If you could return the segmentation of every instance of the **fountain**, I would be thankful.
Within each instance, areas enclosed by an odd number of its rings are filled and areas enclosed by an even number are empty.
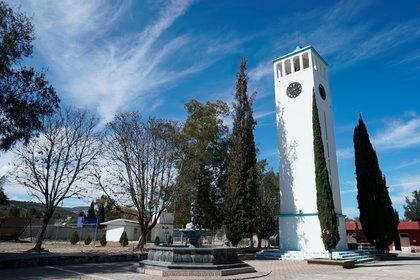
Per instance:
[[[202,236],[206,231],[199,226],[196,218],[197,216],[197,209],[198,211],[196,204],[193,202],[191,205],[190,212],[191,218],[191,222],[187,224],[185,229],[181,229],[180,231],[188,238],[188,242],[190,243],[190,247],[192,247],[196,248],[201,247],[201,238]]]
[[[222,276],[256,272],[254,268],[238,259],[237,247],[202,247],[201,238],[206,231],[198,225],[196,217],[196,205],[192,203],[190,212],[191,214],[191,222],[187,224],[186,229],[179,230],[185,234],[191,246],[160,246],[150,249],[146,260],[141,261],[136,269],[138,272],[146,274],[164,276]]]

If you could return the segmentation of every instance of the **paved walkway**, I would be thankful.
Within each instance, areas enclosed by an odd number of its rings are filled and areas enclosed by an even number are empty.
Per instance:
[[[353,269],[344,269],[336,267],[319,265],[307,265],[306,262],[296,261],[270,261],[256,260],[247,262],[260,271],[272,271],[270,275],[261,279],[269,280],[288,279],[298,280],[302,279],[337,279],[341,280],[354,279],[362,280],[387,279],[407,280],[420,279],[420,254],[417,258],[409,257],[403,257],[395,261],[387,261],[362,264]],[[0,270],[0,279],[4,280],[9,279],[17,280],[24,279],[31,279],[35,280],[42,279],[99,279],[108,280],[131,279],[143,279],[148,280],[163,279],[157,277],[149,276],[131,272],[129,268],[133,263],[129,262],[123,263],[113,263],[91,264],[59,266],[36,267],[13,269],[6,269]]]
[[[264,279],[277,280],[287,279],[296,280],[318,279],[327,280],[351,280],[367,280],[386,279],[407,280],[420,279],[420,255],[416,258],[408,257],[403,257],[394,261],[385,261],[361,264],[352,269],[344,269],[335,267],[320,265],[308,265],[304,262],[296,261],[251,261],[248,263],[252,265],[258,270],[272,270],[271,274]]]

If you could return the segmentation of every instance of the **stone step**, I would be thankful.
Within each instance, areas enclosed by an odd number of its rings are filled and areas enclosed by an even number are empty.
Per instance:
[[[279,250],[275,250],[271,249],[272,250],[264,250],[256,254],[256,258],[258,259],[277,260],[281,259],[296,260],[301,260],[302,256],[296,251]],[[375,257],[372,253],[365,251],[360,252],[352,251],[337,251],[333,252],[333,259],[346,260],[352,260],[357,263],[370,261],[374,261]],[[324,256],[320,256],[321,258]]]
[[[363,263],[368,262],[375,261],[375,258],[370,257],[368,258],[362,258],[357,260],[356,263]]]
[[[345,257],[356,256],[360,256],[360,254],[352,253],[342,253],[337,255],[339,256],[337,257]]]
[[[344,260],[353,260],[357,262],[355,263],[360,263],[364,262],[373,261],[375,260],[375,256],[369,252],[364,251],[360,252],[356,251],[344,251],[340,252],[335,252],[334,257]]]
[[[267,249],[269,250],[263,250],[257,253],[256,255],[256,259],[260,259],[275,260],[281,259],[281,254],[280,250],[273,250]]]

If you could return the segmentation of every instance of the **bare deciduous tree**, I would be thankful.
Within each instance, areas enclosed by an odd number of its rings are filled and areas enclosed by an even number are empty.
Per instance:
[[[137,249],[143,248],[148,233],[153,229],[162,213],[166,210],[169,203],[173,200],[174,192],[175,163],[178,152],[178,142],[180,130],[179,126],[173,122],[151,118],[143,122],[138,113],[125,113],[116,116],[114,120],[108,124],[105,140],[105,155],[107,162],[105,179],[101,179],[99,171],[97,175],[98,183],[108,195],[117,201],[121,209],[131,209],[130,214],[134,214],[138,220],[141,232],[138,243]]]
[[[45,205],[41,229],[38,233],[36,244],[32,250],[41,251],[43,239],[49,222],[58,205],[64,200],[71,197],[82,198],[87,192],[87,179],[91,174],[100,151],[98,143],[100,135],[96,128],[98,120],[94,115],[85,110],[66,108],[45,120],[45,128],[39,136],[30,140],[27,144],[16,149],[18,161],[16,165],[16,181],[26,187],[29,193]]]

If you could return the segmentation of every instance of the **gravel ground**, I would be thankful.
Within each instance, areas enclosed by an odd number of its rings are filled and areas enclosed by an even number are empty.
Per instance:
[[[53,253],[78,253],[82,252],[87,253],[101,253],[110,252],[114,253],[121,252],[132,252],[136,244],[137,243],[131,242],[127,247],[121,247],[118,242],[108,242],[105,247],[98,246],[100,242],[96,242],[97,247],[92,244],[88,245],[80,244],[72,245],[67,242],[56,242],[52,243],[48,241],[44,243],[44,248],[48,250]],[[24,253],[32,248],[35,245],[32,243],[27,243],[5,242],[0,242],[0,253]]]

